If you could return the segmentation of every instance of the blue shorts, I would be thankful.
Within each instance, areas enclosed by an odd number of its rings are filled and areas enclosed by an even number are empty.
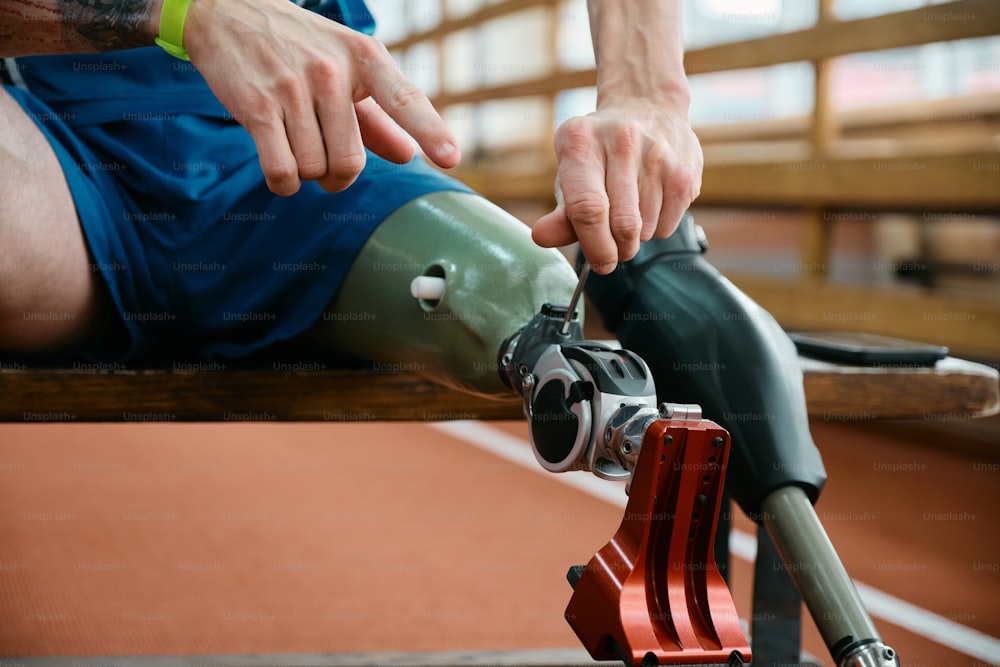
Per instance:
[[[358,252],[380,222],[406,202],[432,191],[468,189],[418,160],[399,166],[369,154],[367,166],[355,183],[343,193],[329,194],[310,181],[294,197],[280,198],[267,190],[251,136],[223,110],[193,67],[153,47],[109,54],[20,58],[15,66],[21,87],[6,88],[45,134],[62,166],[92,258],[93,269],[102,275],[130,338],[127,347],[110,355],[118,361],[152,358],[235,359],[301,333],[317,320],[340,286]]]

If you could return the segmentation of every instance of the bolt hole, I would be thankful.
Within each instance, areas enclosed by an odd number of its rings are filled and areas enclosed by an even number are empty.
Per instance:
[[[446,272],[442,266],[435,264],[426,268],[422,275],[435,278],[446,279]],[[432,311],[438,307],[440,303],[440,299],[435,299],[419,298],[418,302],[422,309],[428,312]]]

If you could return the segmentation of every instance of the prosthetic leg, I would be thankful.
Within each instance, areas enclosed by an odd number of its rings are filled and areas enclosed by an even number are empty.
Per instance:
[[[636,354],[585,341],[575,303],[581,284],[561,254],[535,247],[523,225],[484,200],[471,194],[440,192],[410,202],[383,222],[360,254],[328,312],[308,336],[322,345],[411,371],[464,391],[498,397],[517,392],[523,399],[537,461],[549,471],[590,470],[602,478],[626,480],[630,497],[619,533],[584,567],[572,568],[568,577],[575,587],[566,618],[595,659],[621,659],[627,664],[744,664],[752,657],[729,594],[712,556],[731,431],[734,445],[730,493],[768,530],[802,593],[840,667],[883,667],[896,664],[891,650],[883,645],[811,508],[826,476],[810,437],[794,348],[771,318],[703,261],[695,229],[689,218],[666,244],[647,244],[642,257],[609,277],[591,280],[591,293],[607,323]],[[667,395],[699,402],[714,421],[702,418],[699,406],[670,401]],[[659,274],[665,258],[670,265],[668,275]]]
[[[609,479],[629,479],[630,508],[616,541],[596,558],[610,559],[615,552],[632,554],[607,568],[574,568],[571,578],[580,590],[567,616],[595,657],[672,664],[744,662],[750,651],[727,589],[711,557],[729,434],[699,416],[697,406],[657,405],[652,376],[640,357],[581,340],[581,317],[574,310],[580,286],[570,264],[559,252],[538,249],[521,223],[480,198],[462,193],[441,192],[422,197],[402,207],[380,225],[352,267],[344,286],[310,336],[319,344],[411,370],[462,390],[494,396],[510,396],[512,387],[524,398],[530,418],[531,439],[540,463],[549,470],[590,469]],[[633,595],[619,602],[602,594],[617,587],[616,576]]]

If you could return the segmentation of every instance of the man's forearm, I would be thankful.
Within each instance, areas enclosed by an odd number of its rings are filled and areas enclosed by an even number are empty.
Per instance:
[[[598,75],[598,107],[606,100],[633,97],[641,97],[687,110],[689,101],[688,86],[683,67],[682,17],[681,0],[587,0]]]
[[[0,56],[8,57],[60,53],[90,53],[152,45],[158,32],[159,16],[163,0],[0,0]]]

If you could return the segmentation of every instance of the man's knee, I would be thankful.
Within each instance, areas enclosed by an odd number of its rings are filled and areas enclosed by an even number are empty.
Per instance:
[[[0,350],[11,352],[33,352],[64,348],[76,344],[91,326],[97,301],[96,279],[89,269],[89,259],[75,207],[58,160],[43,134],[21,107],[7,92],[0,88],[0,182],[4,191],[0,199]]]

